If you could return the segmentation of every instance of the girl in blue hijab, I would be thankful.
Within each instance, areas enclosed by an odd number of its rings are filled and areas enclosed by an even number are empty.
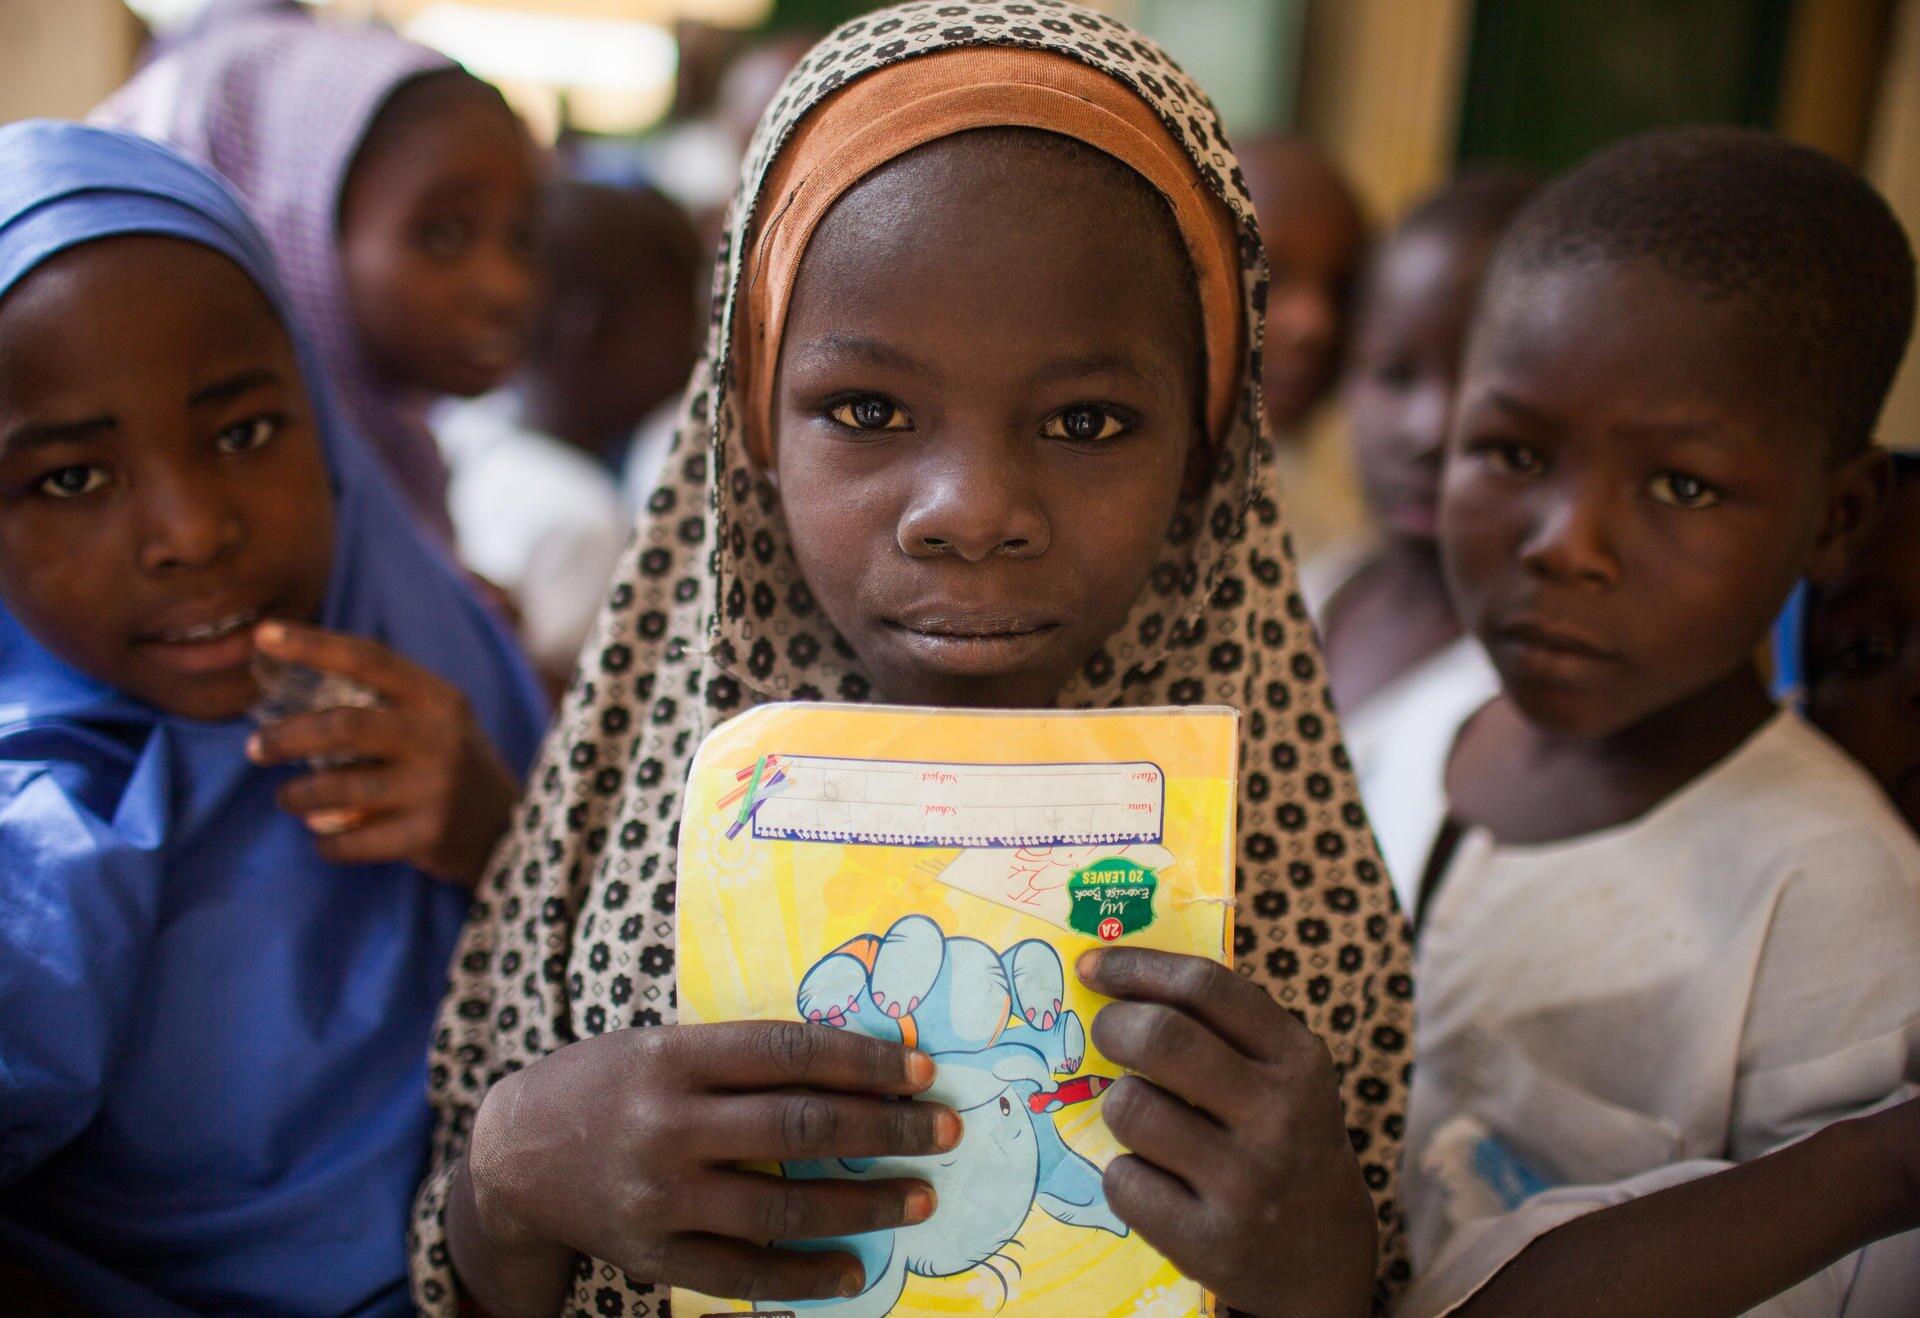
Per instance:
[[[421,534],[367,451],[343,425],[291,320],[261,237],[225,185],[162,146],[111,131],[36,121],[0,129],[0,1253],[86,1308],[105,1311],[405,1312],[407,1208],[431,1138],[424,1050],[472,882],[501,829],[544,722],[536,685],[506,636]],[[379,703],[253,724],[255,651],[353,679]]]

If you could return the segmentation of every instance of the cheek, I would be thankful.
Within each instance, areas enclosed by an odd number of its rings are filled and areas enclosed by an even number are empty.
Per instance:
[[[125,560],[109,518],[66,514],[65,509],[0,513],[0,597],[28,631],[51,649],[88,667],[98,667],[98,658],[118,649],[114,602],[120,598],[117,567]]]
[[[430,260],[414,249],[401,232],[370,226],[343,239],[343,268],[351,308],[363,335],[383,354],[405,353],[417,347],[422,339],[435,337],[445,322],[438,308],[444,297],[440,287],[445,280]]]
[[[1449,462],[1441,490],[1439,536],[1450,583],[1462,597],[1473,595],[1510,566],[1518,568],[1518,552],[1528,515],[1525,499],[1510,490],[1496,488],[1494,480],[1463,459]]]

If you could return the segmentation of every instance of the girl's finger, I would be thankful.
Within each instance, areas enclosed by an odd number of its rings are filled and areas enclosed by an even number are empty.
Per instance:
[[[1106,996],[1131,1001],[1159,1003],[1174,1007],[1202,1023],[1249,1058],[1271,1062],[1290,1061],[1305,1042],[1324,1052],[1316,1036],[1257,985],[1223,965],[1203,958],[1149,949],[1123,948],[1098,949],[1082,955],[1075,966],[1085,984]]]
[[[673,1031],[667,1041],[649,1046],[673,1048],[681,1054],[669,1060],[690,1087],[725,1090],[773,1089],[791,1086],[867,1094],[910,1095],[924,1091],[934,1078],[934,1062],[927,1055],[902,1045],[821,1025],[791,1021],[740,1021],[690,1027]]]
[[[928,1102],[897,1102],[874,1098],[809,1091],[734,1095],[702,1100],[700,1127],[687,1136],[692,1156],[729,1161],[761,1161],[931,1155],[949,1150],[959,1143],[964,1125],[952,1108]]]
[[[934,1211],[934,1192],[924,1181],[901,1179],[862,1181],[834,1179],[796,1179],[739,1171],[720,1171],[707,1178],[690,1196],[693,1202],[682,1207],[681,1217],[694,1229],[756,1242],[810,1239],[857,1234],[912,1225],[926,1220]]]
[[[316,845],[322,857],[330,863],[343,866],[387,863],[414,860],[431,841],[431,828],[418,816],[410,814],[376,816],[365,822],[331,833],[316,833]]]
[[[1103,1189],[1110,1209],[1183,1273],[1191,1278],[1206,1275],[1217,1251],[1218,1242],[1205,1203],[1176,1177],[1129,1153],[1113,1159],[1103,1176]]]
[[[424,684],[439,680],[375,641],[317,628],[278,621],[262,622],[255,632],[255,644],[270,656],[349,677],[365,685],[392,704],[403,704],[419,696]]]
[[[1122,1077],[1105,1093],[1101,1116],[1120,1145],[1197,1190],[1217,1182],[1245,1157],[1223,1126],[1140,1075]]]
[[[1264,1086],[1261,1070],[1207,1027],[1182,1010],[1152,1002],[1116,1002],[1099,1009],[1092,1024],[1092,1041],[1104,1057],[1143,1076],[1227,1126],[1250,1114],[1249,1105],[1258,1105]]]
[[[844,1251],[807,1252],[766,1248],[715,1235],[689,1234],[675,1237],[667,1247],[663,1261],[652,1278],[664,1284],[686,1287],[717,1298],[796,1300],[848,1297],[858,1294],[867,1283],[859,1261]]]
[[[341,707],[314,713],[301,714],[258,728],[249,739],[246,753],[256,763],[266,765],[324,758],[379,760],[394,758],[409,748],[406,723],[389,710]]]
[[[298,778],[280,787],[276,793],[277,804],[286,812],[306,816],[316,812],[343,812],[350,814],[391,811],[410,803],[406,791],[407,777],[389,768],[370,766],[325,770]]]

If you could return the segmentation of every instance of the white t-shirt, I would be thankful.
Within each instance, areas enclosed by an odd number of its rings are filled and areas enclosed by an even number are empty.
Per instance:
[[[573,664],[599,613],[613,571],[631,527],[612,474],[587,455],[559,440],[519,425],[515,396],[504,390],[475,400],[448,405],[435,416],[436,429],[450,469],[449,506],[455,526],[459,556],[471,569],[509,592],[522,614],[522,634],[535,661],[547,671],[563,671]]]
[[[1412,916],[1425,865],[1446,810],[1444,774],[1447,757],[1458,731],[1467,718],[1499,692],[1498,675],[1477,639],[1460,637],[1342,716],[1342,732],[1353,764],[1360,793],[1403,910]]]
[[[1484,829],[1465,832],[1426,916],[1417,956],[1419,1055],[1411,1096],[1404,1186],[1417,1280],[1402,1313],[1449,1313],[1537,1237],[1582,1213],[1750,1159],[1834,1121],[1913,1095],[1920,1075],[1920,846],[1862,768],[1796,715],[1782,711],[1729,757],[1638,820],[1574,839],[1542,845],[1499,845]],[[1920,1291],[1920,1232],[1873,1244],[1754,1311],[1770,1315],[1905,1314]],[[1442,774],[1451,736],[1421,772]]]

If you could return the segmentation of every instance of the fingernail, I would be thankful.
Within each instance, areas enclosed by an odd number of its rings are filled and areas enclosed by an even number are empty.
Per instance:
[[[357,823],[360,817],[360,811],[349,809],[331,809],[315,811],[305,816],[305,822],[311,831],[322,834],[333,834],[345,831]]]
[[[844,1297],[852,1297],[860,1294],[865,1289],[865,1282],[864,1273],[857,1268],[843,1274],[839,1287],[839,1294]]]
[[[939,1151],[947,1151],[958,1145],[963,1134],[964,1125],[960,1116],[951,1109],[943,1109],[936,1118],[934,1132],[935,1141]]]
[[[906,1221],[910,1223],[924,1222],[932,1216],[936,1201],[932,1188],[922,1187],[909,1192],[905,1206]]]
[[[287,634],[286,629],[281,623],[269,621],[261,624],[256,633],[256,639],[262,644],[273,646],[283,643]]]
[[[936,1064],[928,1054],[913,1050],[908,1056],[907,1069],[908,1082],[918,1088],[923,1089],[932,1083],[936,1073]]]
[[[261,761],[264,755],[264,746],[262,740],[258,734],[253,734],[248,737],[245,748],[245,753],[250,760],[257,762]]]
[[[1082,954],[1076,961],[1076,973],[1084,980],[1090,979],[1097,975],[1100,962],[1105,953],[1099,949],[1093,949]]]

